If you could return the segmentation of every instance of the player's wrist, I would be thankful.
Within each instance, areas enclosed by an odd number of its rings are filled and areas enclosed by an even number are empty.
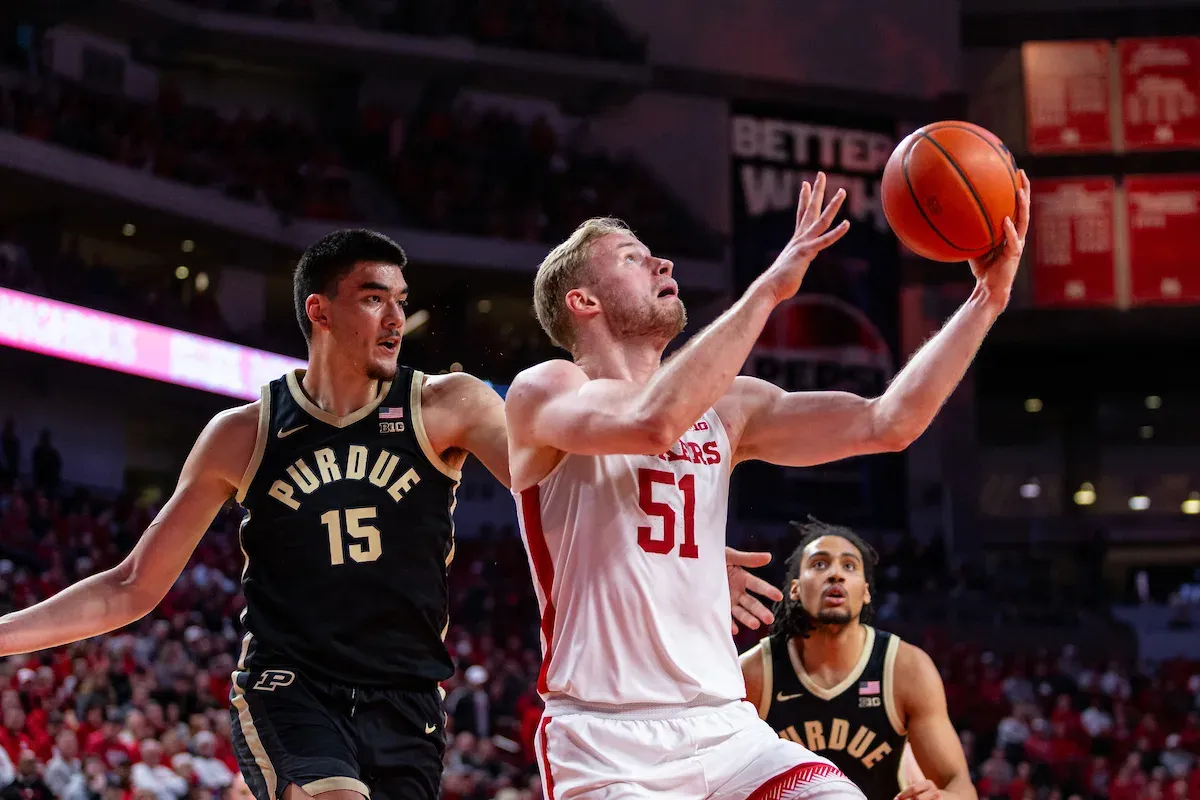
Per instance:
[[[979,307],[994,317],[998,317],[1007,307],[1011,298],[1011,287],[995,287],[984,279],[979,279],[976,284],[968,303]]]
[[[764,310],[768,313],[790,296],[784,296],[786,290],[777,279],[772,279],[769,272],[763,274],[750,285],[743,296],[743,303],[749,307]]]

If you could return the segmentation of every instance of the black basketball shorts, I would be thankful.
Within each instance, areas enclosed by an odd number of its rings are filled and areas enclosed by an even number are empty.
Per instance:
[[[441,695],[436,686],[420,691],[385,690],[339,685],[279,667],[234,672],[231,694],[231,729],[235,752],[244,777],[256,800],[281,800],[288,785],[294,783],[311,795],[338,789],[352,790],[374,800],[434,800],[439,796],[445,740],[445,720]]]

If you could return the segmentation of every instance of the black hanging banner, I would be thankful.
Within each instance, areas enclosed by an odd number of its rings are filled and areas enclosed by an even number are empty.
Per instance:
[[[850,219],[851,229],[839,243],[815,259],[797,296],[775,310],[743,370],[792,391],[841,390],[873,398],[881,393],[897,368],[899,331],[898,318],[901,263],[899,246],[884,217],[880,185],[884,166],[898,140],[895,121],[773,105],[733,103],[730,120],[735,284],[741,292],[772,263],[793,234],[800,187],[823,170],[828,177],[827,199],[840,187],[848,194],[839,219]],[[810,469],[781,468],[760,464],[745,465],[737,482],[737,509],[740,519],[765,521],[803,518],[806,513],[844,524],[898,525],[905,521],[902,458],[895,456],[873,456]]]

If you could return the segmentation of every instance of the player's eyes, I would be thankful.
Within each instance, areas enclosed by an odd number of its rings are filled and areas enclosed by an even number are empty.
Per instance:
[[[856,565],[852,562],[847,562],[845,565],[845,569],[852,571],[856,569]]]
[[[407,309],[409,306],[409,299],[404,299],[398,302],[401,309]]]

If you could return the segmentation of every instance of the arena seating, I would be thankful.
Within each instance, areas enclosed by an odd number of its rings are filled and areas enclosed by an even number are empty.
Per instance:
[[[328,24],[352,24],[369,29],[429,37],[461,36],[472,39],[481,44],[579,57],[627,62],[644,62],[647,49],[599,2],[562,0],[422,0],[388,3],[371,0],[339,0],[324,3],[311,0],[186,0],[189,4],[205,9],[273,17],[282,20]]]

